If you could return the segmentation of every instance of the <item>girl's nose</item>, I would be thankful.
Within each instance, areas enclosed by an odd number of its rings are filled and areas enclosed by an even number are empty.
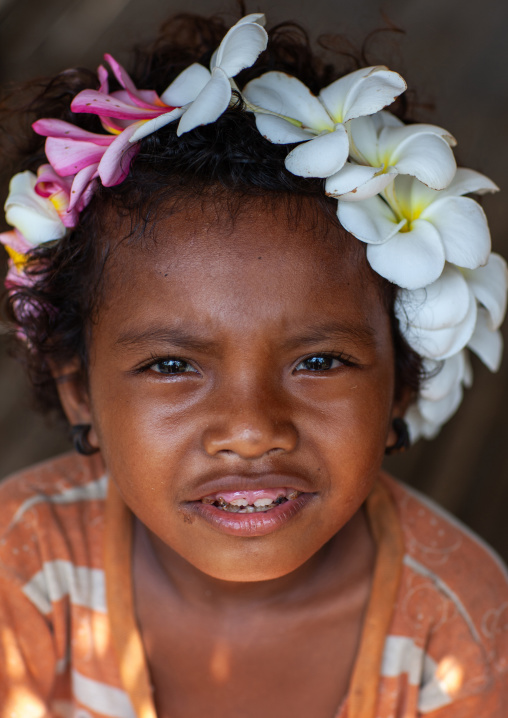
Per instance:
[[[232,454],[245,459],[253,459],[275,452],[290,452],[297,446],[298,436],[296,428],[290,419],[288,405],[273,394],[258,391],[233,395],[233,393],[224,398],[221,406],[215,406],[211,413],[211,419],[203,436],[203,444],[205,451],[212,457],[222,452]]]

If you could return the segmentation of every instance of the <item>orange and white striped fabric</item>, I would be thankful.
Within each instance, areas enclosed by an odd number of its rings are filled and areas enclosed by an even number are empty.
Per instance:
[[[67,455],[5,480],[0,487],[0,718],[156,718],[148,671],[134,615],[131,581],[132,516],[105,475],[100,458]],[[508,714],[508,575],[505,567],[487,546],[430,501],[383,475],[367,501],[369,520],[378,548],[372,591],[349,693],[336,718],[506,718]]]

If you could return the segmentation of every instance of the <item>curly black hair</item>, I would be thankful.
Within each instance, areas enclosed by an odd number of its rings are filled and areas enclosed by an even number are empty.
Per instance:
[[[112,209],[123,217],[129,217],[130,232],[126,240],[139,242],[156,217],[159,206],[213,196],[215,201],[224,201],[231,215],[248,197],[263,197],[269,202],[291,202],[291,198],[308,198],[318,213],[337,227],[336,201],[325,196],[323,180],[298,177],[285,170],[284,159],[293,146],[271,144],[257,131],[253,114],[245,112],[240,95],[216,122],[176,137],[176,121],[143,139],[126,181],[108,189],[99,185],[89,206],[81,213],[78,227],[56,243],[44,244],[31,251],[25,271],[35,280],[32,287],[21,287],[6,296],[6,313],[13,326],[14,353],[25,365],[33,387],[36,406],[43,411],[64,415],[50,368],[78,358],[86,380],[88,336],[101,302],[103,276],[112,248],[104,237],[104,219]],[[70,108],[71,99],[84,88],[99,88],[97,74],[77,68],[23,88],[24,107],[16,106],[17,92],[3,99],[4,116],[24,117],[25,125],[17,127],[17,137],[9,136],[10,150],[15,146],[16,170],[35,170],[46,161],[43,140],[29,129],[32,121],[44,117],[60,118],[93,132],[102,132],[98,116],[73,113]],[[228,29],[220,19],[181,14],[167,21],[152,44],[136,48],[129,71],[135,85],[162,93],[171,81],[192,62],[206,64]],[[284,71],[300,79],[315,93],[338,77],[362,64],[351,53],[342,53],[342,68],[323,62],[311,48],[307,34],[295,23],[286,23],[272,28],[268,46],[253,67],[242,71],[236,80],[240,88],[259,73],[271,70]],[[422,361],[402,338],[393,309],[398,288],[379,277],[381,293],[391,317],[396,360],[396,389],[399,394],[408,388],[416,394],[422,377]],[[27,104],[26,91],[35,91],[35,97]]]

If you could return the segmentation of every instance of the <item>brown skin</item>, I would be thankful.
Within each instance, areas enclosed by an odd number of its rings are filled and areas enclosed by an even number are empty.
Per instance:
[[[231,223],[218,221],[213,205],[160,218],[148,248],[120,246],[110,267],[105,300],[92,334],[88,389],[71,380],[60,384],[61,398],[71,423],[92,423],[90,441],[100,447],[110,474],[137,519],[133,565],[136,608],[160,718],[211,717],[332,718],[347,690],[369,594],[375,551],[362,506],[378,474],[385,447],[396,441],[390,422],[405,409],[394,401],[394,356],[389,317],[381,297],[379,279],[369,270],[358,242],[333,226],[326,235],[305,213],[297,228],[288,224],[285,206],[271,210],[258,198]],[[192,502],[218,488],[225,476],[240,488],[263,487],[263,476],[275,474],[310,496],[302,511],[265,536],[232,537],[203,519]],[[178,374],[164,374],[168,359],[177,360]]]

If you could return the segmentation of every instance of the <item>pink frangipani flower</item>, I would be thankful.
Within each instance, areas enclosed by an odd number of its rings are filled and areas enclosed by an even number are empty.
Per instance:
[[[70,193],[69,211],[77,208],[79,212],[90,198],[91,184],[99,176],[104,186],[113,186],[123,182],[129,171],[130,163],[139,150],[139,146],[128,141],[138,126],[136,122],[117,135],[109,135],[93,133],[61,120],[53,119],[40,119],[33,124],[34,132],[47,137],[45,151],[51,166],[60,177],[74,177]]]
[[[72,112],[96,114],[100,117],[102,125],[109,133],[118,134],[134,122],[145,122],[164,115],[164,124],[180,117],[184,111],[179,107],[175,107],[164,102],[154,90],[138,90],[124,68],[110,54],[105,54],[104,58],[109,64],[116,79],[123,89],[109,94],[108,73],[104,66],[99,66],[98,73],[100,85],[99,90],[85,90],[76,95],[71,104]]]
[[[50,199],[65,227],[69,228],[73,228],[77,225],[79,217],[79,208],[69,209],[70,200],[73,177],[62,177],[57,174],[50,164],[46,164],[39,167],[37,174],[37,180],[34,189],[39,196]]]

